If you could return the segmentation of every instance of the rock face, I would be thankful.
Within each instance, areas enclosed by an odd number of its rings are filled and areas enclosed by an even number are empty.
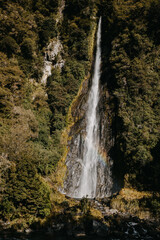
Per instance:
[[[97,33],[96,50],[94,67],[93,76],[91,79],[91,86],[88,85],[89,81],[85,89],[83,84],[81,93],[77,100],[77,104],[73,108],[72,114],[74,118],[74,124],[70,131],[71,140],[68,144],[69,150],[68,155],[66,161],[66,165],[68,170],[66,180],[64,184],[64,188],[67,195],[71,197],[78,198],[86,197],[91,198],[99,197],[100,198],[106,197],[111,195],[112,184],[111,169],[112,161],[108,156],[107,147],[108,141],[106,141],[108,132],[106,129],[110,127],[107,124],[106,101],[104,97],[104,90],[100,87],[101,65],[101,17],[99,20]]]
[[[66,178],[64,182],[64,191],[67,196],[73,197],[76,195],[76,191],[78,191],[83,163],[82,159],[83,157],[84,144],[84,140],[86,135],[86,119],[87,103],[88,93],[90,89],[90,78],[83,83],[81,92],[72,107],[71,113],[74,120],[74,123],[70,130],[68,145],[68,150],[69,148],[68,154],[66,159],[66,163],[67,169]],[[108,99],[107,98],[106,89],[101,86],[100,89],[100,98],[98,106],[99,123],[99,127],[98,131],[99,133],[100,143],[98,147],[99,156],[99,160],[97,166],[97,185],[96,196],[101,198],[109,196],[112,194],[112,178],[111,173],[112,161],[109,156],[109,151],[114,144],[114,140],[112,136],[112,133],[109,121],[109,109],[107,106],[106,108]]]
[[[87,103],[86,105],[87,100],[88,86],[88,80],[86,80],[83,84],[81,93],[77,99],[76,103],[72,106],[72,108],[71,113],[74,120],[74,125],[71,127],[69,135],[68,147],[69,149],[68,154],[66,160],[67,172],[66,179],[64,183],[64,188],[65,194],[66,192],[68,196],[71,196],[79,185],[80,181],[81,172],[82,166],[82,160],[84,137],[86,134],[86,130],[85,132],[86,127],[86,123],[85,114],[87,107]]]
[[[65,0],[61,0],[59,3],[59,7],[56,21],[57,24],[63,20],[63,11],[65,7]]]
[[[43,73],[41,81],[42,84],[46,85],[47,79],[51,74],[52,67],[57,68],[55,67],[59,67],[61,70],[64,65],[65,62],[62,57],[63,49],[63,48],[62,44],[60,40],[59,33],[56,38],[51,40],[47,47],[46,47],[44,60],[44,64]],[[61,0],[60,2],[59,0],[59,6],[56,21],[56,25],[57,25],[62,22],[63,18],[63,11],[65,7],[65,0]]]
[[[46,85],[47,78],[52,75],[51,74],[52,67],[57,68],[55,67],[59,67],[61,69],[64,65],[65,61],[62,58],[61,54],[63,50],[63,47],[60,40],[59,41],[59,37],[53,39],[49,44],[46,49],[45,54],[44,62],[43,75],[41,81],[42,84]]]

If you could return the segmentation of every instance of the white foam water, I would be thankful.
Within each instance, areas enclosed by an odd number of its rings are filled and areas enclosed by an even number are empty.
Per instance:
[[[100,77],[101,55],[101,18],[100,18],[98,26],[97,37],[97,45],[95,63],[94,67],[94,71],[92,80],[92,84],[89,95],[88,102],[88,108],[86,114],[86,136],[84,144],[83,160],[83,164],[82,169],[80,181],[79,188],[76,195],[77,198],[87,197],[89,198],[93,198],[96,196],[97,176],[97,165],[99,156],[98,151],[99,140],[98,127],[99,123],[97,113],[97,108],[99,100],[99,83]]]

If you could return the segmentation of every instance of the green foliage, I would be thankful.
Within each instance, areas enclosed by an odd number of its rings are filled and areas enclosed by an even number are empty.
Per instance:
[[[56,167],[56,166],[58,162],[61,157],[61,153],[59,148],[58,150],[56,145],[51,142],[52,144],[49,146],[51,147],[45,148],[42,144],[38,143],[34,144],[34,150],[36,154],[35,161],[35,165],[39,174],[42,174],[40,175],[45,176],[51,174],[55,171]]]
[[[71,59],[68,59],[65,64],[63,71],[63,73],[56,69],[52,72],[52,76],[50,77],[49,77],[47,85],[48,85],[48,102],[51,110],[53,114],[53,116],[51,120],[51,127],[53,131],[57,129],[58,130],[59,130],[63,129],[66,125],[66,115],[68,111],[68,109],[72,101],[76,95],[78,91],[80,85],[85,76],[85,72],[84,63],[79,62],[75,59],[70,60]]]
[[[42,48],[43,47],[44,47],[49,40],[49,39],[53,38],[57,36],[56,17],[57,16],[53,14],[48,17],[42,18],[44,17],[40,14],[38,12],[36,16],[36,20],[38,27],[39,38],[39,42]]]
[[[86,198],[82,198],[80,202],[80,208],[82,212],[84,215],[88,215],[90,212],[90,203],[88,199]]]
[[[7,53],[8,57],[11,57],[13,54],[18,52],[19,48],[18,44],[16,42],[12,37],[8,36],[6,36],[6,38],[5,36],[1,42],[0,40],[0,47],[1,51],[4,51],[2,52]]]
[[[156,24],[150,23],[149,17],[151,13],[155,12],[155,16],[154,21],[157,22],[160,16],[156,9],[159,9],[159,1],[154,0],[146,1],[131,1],[133,0],[123,1],[114,0],[104,3],[104,9],[107,9],[106,18],[104,21],[106,25],[103,37],[103,51],[107,55],[105,62],[109,67],[105,74],[106,74],[109,90],[114,99],[115,108],[114,110],[116,115],[113,122],[113,128],[116,129],[116,147],[117,155],[123,155],[123,160],[126,165],[126,172],[135,176],[136,181],[131,180],[131,184],[137,187],[144,188],[151,188],[150,182],[146,180],[144,176],[149,173],[146,169],[152,168],[155,163],[157,165],[152,150],[160,140],[160,123],[159,119],[160,115],[160,111],[157,111],[160,106],[158,101],[159,97],[160,80],[159,61],[160,47],[157,40],[155,47],[155,38],[159,31],[157,28]]]
[[[17,3],[25,9],[30,10],[31,10],[33,5],[33,1],[31,0],[13,0],[10,2]]]
[[[34,49],[35,51],[34,47],[34,43],[35,44],[33,40],[30,38],[25,38],[22,43],[21,46],[21,50],[25,58],[31,58],[33,57]]]
[[[87,15],[89,16],[92,11],[93,7],[95,3],[95,1],[93,0],[77,0],[79,1],[73,0],[67,0],[66,3],[67,7],[66,8],[67,15],[69,19],[73,14],[74,16],[79,15],[87,17]]]
[[[36,169],[32,162],[35,159],[27,159],[21,152],[20,160],[16,162],[16,165],[10,168],[8,172],[6,184],[7,184],[7,188],[5,191],[5,196],[2,200],[1,213],[3,217],[11,218],[14,219],[17,215],[26,214],[31,214],[31,215],[44,217],[50,213],[50,208],[51,208],[49,195],[50,195],[48,188],[42,182],[39,177]]]
[[[94,1],[67,1],[63,20],[57,23],[57,18],[59,14],[58,7],[63,3],[58,0],[55,1],[51,0],[26,0],[0,0],[0,106],[0,179],[1,183],[0,194],[0,217],[4,220],[13,220],[16,222],[18,218],[25,219],[33,219],[33,217],[43,218],[49,215],[51,210],[51,204],[49,184],[43,180],[50,181],[50,175],[55,174],[57,163],[62,157],[65,147],[62,143],[62,132],[66,125],[66,117],[70,105],[77,94],[82,81],[90,69],[96,21],[96,17],[97,8]],[[40,81],[42,74],[45,48],[50,40],[59,36],[63,46],[61,54],[65,64],[61,71],[58,67],[53,69],[52,75],[47,79],[47,86],[43,86]],[[70,11],[73,6],[73,11],[70,15]],[[89,46],[92,40],[92,46]]]
[[[95,22],[94,18],[97,10],[96,1],[92,0],[82,1],[84,0],[75,1],[67,0],[66,2],[65,15],[65,19],[64,19],[62,31],[63,35],[63,39],[64,45],[67,45],[69,50],[69,54],[71,55],[79,61],[82,60],[86,61],[90,59],[89,52],[89,42],[88,38],[90,34],[92,29],[92,24],[93,26]]]
[[[45,175],[50,173],[55,167],[55,158],[56,152],[51,150],[52,144],[49,139],[50,131],[49,126],[50,112],[45,97],[45,93],[43,93],[43,97],[39,103],[36,97],[36,102],[32,102],[33,87],[27,83],[26,74],[35,75],[35,71],[41,71],[34,69],[35,65],[37,67],[39,59],[36,58],[36,49],[35,44],[36,38],[31,38],[36,33],[31,34],[28,30],[28,38],[27,35],[19,46],[13,38],[9,36],[3,38],[1,42],[1,48],[5,53],[0,52],[0,101],[1,99],[0,108],[0,179],[1,183],[0,196],[0,216],[5,220],[11,220],[29,215],[32,215],[43,218],[50,213],[50,192],[48,188],[43,182],[38,173]],[[45,144],[45,153],[48,158],[42,161],[41,154]],[[15,25],[19,33],[22,17],[19,24]],[[37,140],[40,142],[38,150],[34,145]],[[23,108],[23,104],[30,108],[28,110]],[[6,5],[6,9],[10,9],[10,5]],[[14,15],[15,8],[13,8],[12,19]],[[20,7],[18,10],[24,13]],[[7,17],[10,18],[10,12]],[[3,28],[5,24],[0,26]],[[42,168],[41,172],[38,168]],[[33,155],[33,149],[35,150]],[[9,60],[6,55],[7,53]]]
[[[23,73],[20,69],[16,60],[17,59],[11,59],[9,60],[5,54],[1,53],[0,54],[0,97],[1,101],[0,106],[0,113],[2,113],[9,114],[14,104],[14,102],[16,103],[20,101],[21,98],[23,93],[22,90],[22,86],[24,82],[24,81],[22,78],[24,77]]]
[[[36,0],[38,1],[33,0],[33,5],[34,5],[33,7],[34,11],[38,11],[44,15],[46,16],[50,13],[55,11],[56,10],[57,10],[58,5],[59,1],[57,0],[45,0],[47,1],[43,0]]]

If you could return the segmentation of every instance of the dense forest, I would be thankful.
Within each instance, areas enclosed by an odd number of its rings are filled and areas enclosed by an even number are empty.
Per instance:
[[[104,28],[103,43],[104,41],[103,58],[104,58],[103,65],[104,69],[103,74],[103,83],[107,80],[107,84],[111,97],[111,101],[114,105],[113,110],[113,129],[116,138],[115,149],[116,156],[112,157],[117,159],[116,169],[121,164],[125,175],[125,183],[133,186],[142,190],[159,190],[159,184],[160,176],[159,172],[160,136],[160,124],[159,117],[160,113],[159,92],[160,84],[159,77],[160,73],[159,68],[159,39],[160,35],[159,23],[160,17],[159,13],[160,5],[159,1],[120,1],[106,1],[104,9],[108,9],[104,13],[105,16],[103,30]]]
[[[84,80],[88,78],[91,73],[94,59],[96,28],[99,16],[102,16],[102,72],[101,83],[108,96],[107,104],[110,110],[110,127],[115,140],[114,144],[108,153],[113,160],[113,171],[116,182],[121,177],[122,187],[133,188],[139,191],[147,191],[157,194],[156,200],[150,206],[160,213],[160,202],[158,193],[160,188],[160,102],[160,0],[121,0],[53,0],[0,0],[0,133],[0,220],[9,222],[21,228],[20,222],[28,225],[51,216],[54,212],[59,202],[57,188],[57,182],[63,182],[63,176],[58,173],[66,154],[69,128],[74,121],[71,109]],[[44,66],[44,57],[48,45],[58,39],[63,47],[51,61],[52,71],[45,84],[42,81]],[[59,67],[60,58],[64,63],[63,67]],[[62,197],[65,204],[67,199]]]
[[[53,192],[52,186],[48,184],[47,176],[51,175],[54,177],[57,164],[64,154],[65,147],[61,138],[62,131],[67,125],[67,113],[70,105],[77,93],[80,85],[82,81],[88,73],[91,67],[92,51],[93,46],[89,45],[94,37],[96,19],[97,7],[94,1],[74,1],[66,0],[66,7],[64,13],[63,21],[58,21],[58,9],[64,1],[18,1],[0,1],[1,20],[0,47],[1,52],[0,75],[1,73],[0,96],[1,100],[0,107],[0,146],[1,156],[0,161],[1,179],[0,198],[1,202],[0,209],[1,218],[5,220],[13,220],[18,218],[31,216],[43,218],[49,215],[52,207],[52,202],[51,200]],[[49,42],[57,37],[59,34],[63,45],[63,50],[62,54],[65,61],[62,71],[56,67],[52,69],[52,75],[48,78],[46,86],[40,82],[43,74],[43,65],[45,48]],[[56,56],[55,63],[56,63],[58,56]]]

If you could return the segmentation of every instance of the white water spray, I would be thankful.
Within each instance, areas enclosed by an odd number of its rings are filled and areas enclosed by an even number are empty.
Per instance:
[[[99,156],[98,151],[99,140],[98,127],[99,122],[98,119],[97,112],[97,108],[99,100],[99,82],[100,76],[101,54],[101,18],[100,18],[98,26],[97,37],[97,43],[96,56],[94,68],[94,72],[92,80],[92,84],[89,95],[88,102],[88,107],[86,115],[86,136],[84,144],[83,161],[82,171],[81,175],[79,188],[76,194],[78,199],[79,198],[86,197],[90,198],[94,198],[96,196],[97,176],[97,165]]]

